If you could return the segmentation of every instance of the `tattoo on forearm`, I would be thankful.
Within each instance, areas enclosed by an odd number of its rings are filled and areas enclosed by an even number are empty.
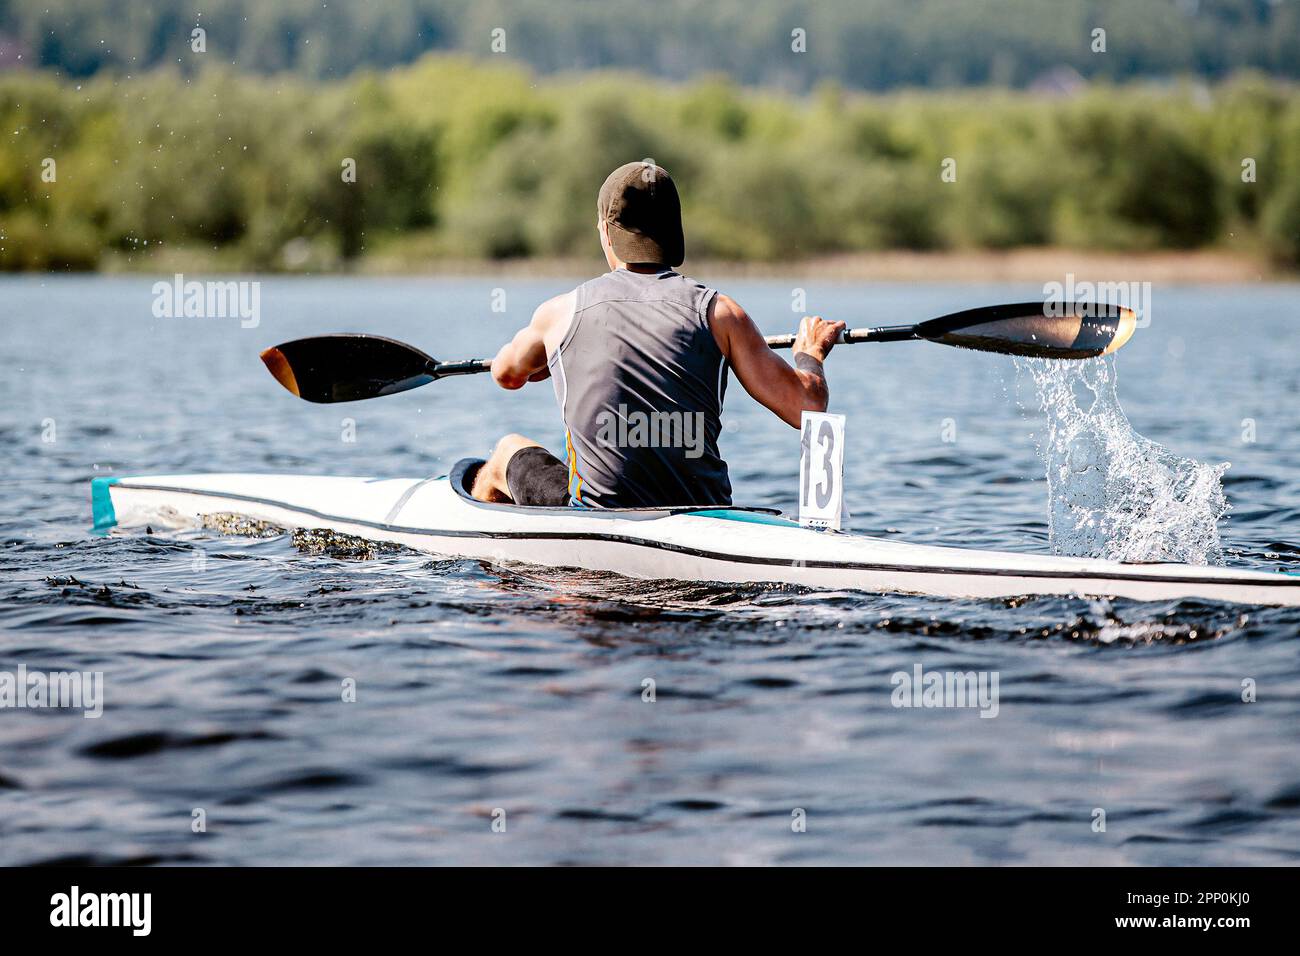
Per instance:
[[[794,362],[795,366],[798,370],[824,378],[824,371],[822,362],[817,359],[813,356],[804,352],[796,352],[794,355]]]

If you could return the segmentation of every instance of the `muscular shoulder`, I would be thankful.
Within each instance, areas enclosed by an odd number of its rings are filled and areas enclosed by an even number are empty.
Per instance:
[[[575,295],[574,290],[553,297],[540,304],[533,313],[532,324],[538,327],[547,327],[559,321],[566,320],[572,313],[574,305]]]
[[[752,323],[750,318],[743,308],[729,296],[719,292],[713,298],[709,306],[708,319],[710,328],[717,343],[724,353],[730,357],[730,349],[736,333],[746,330]]]
[[[742,321],[748,321],[748,316],[744,309],[730,297],[720,292],[714,296],[710,305],[709,316],[711,322],[719,322],[725,324],[732,324]]]
[[[534,312],[530,326],[542,336],[546,344],[548,354],[556,350],[567,332],[574,310],[576,292],[572,291],[552,297],[539,305]]]

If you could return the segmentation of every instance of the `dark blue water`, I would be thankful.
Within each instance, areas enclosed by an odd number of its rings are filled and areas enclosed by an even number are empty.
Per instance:
[[[507,395],[483,379],[449,381],[396,397],[348,406],[308,406],[279,389],[255,358],[262,347],[313,331],[364,330],[406,339],[445,359],[489,355],[561,281],[266,280],[258,328],[230,319],[153,319],[149,279],[0,279],[0,669],[103,671],[105,706],[98,720],[61,710],[0,710],[0,862],[375,863],[893,863],[1278,864],[1300,859],[1300,612],[1198,603],[971,602],[773,589],[725,590],[490,567],[402,552],[360,562],[297,550],[287,537],[91,535],[88,484],[94,475],[237,470],[322,474],[428,475],[488,449],[497,433],[519,429],[558,449],[559,423],[548,383]],[[852,527],[921,542],[1045,551],[1048,509],[1034,389],[1008,359],[907,343],[838,349],[829,362],[833,410],[848,414]],[[1117,358],[1118,393],[1136,430],[1184,457],[1233,464],[1224,483],[1232,509],[1220,528],[1228,564],[1300,569],[1300,333],[1296,286],[1156,288],[1152,321]],[[799,437],[732,386],[723,445],[741,502],[789,508],[795,497]],[[1038,298],[1038,287],[802,284],[812,308],[855,325],[905,322],[981,304]],[[893,673],[923,669],[997,672],[999,713],[892,707]],[[789,282],[727,285],[771,332],[792,327]],[[505,290],[506,313],[490,310],[494,287]],[[795,809],[807,812],[806,833],[791,832]],[[1241,702],[1245,680],[1256,682],[1257,701]],[[655,681],[656,701],[642,701],[644,680]]]

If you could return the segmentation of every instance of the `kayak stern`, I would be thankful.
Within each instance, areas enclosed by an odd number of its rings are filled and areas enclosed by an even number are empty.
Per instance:
[[[98,477],[91,480],[91,495],[93,531],[97,533],[106,533],[118,524],[110,488],[119,482],[120,478],[112,477]]]

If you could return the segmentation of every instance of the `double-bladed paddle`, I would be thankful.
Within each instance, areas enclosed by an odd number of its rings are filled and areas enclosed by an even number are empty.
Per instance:
[[[913,340],[925,340],[967,349],[1040,358],[1085,359],[1115,352],[1129,340],[1136,326],[1136,314],[1128,308],[1086,303],[1045,303],[1041,301],[976,308],[909,325],[845,330],[840,344]],[[490,360],[438,361],[413,346],[381,336],[362,334],[331,334],[294,340],[262,351],[261,358],[275,378],[290,392],[313,403],[333,403],[367,399],[414,389],[444,377],[490,371]],[[792,347],[795,334],[770,336],[765,340],[774,350]]]

